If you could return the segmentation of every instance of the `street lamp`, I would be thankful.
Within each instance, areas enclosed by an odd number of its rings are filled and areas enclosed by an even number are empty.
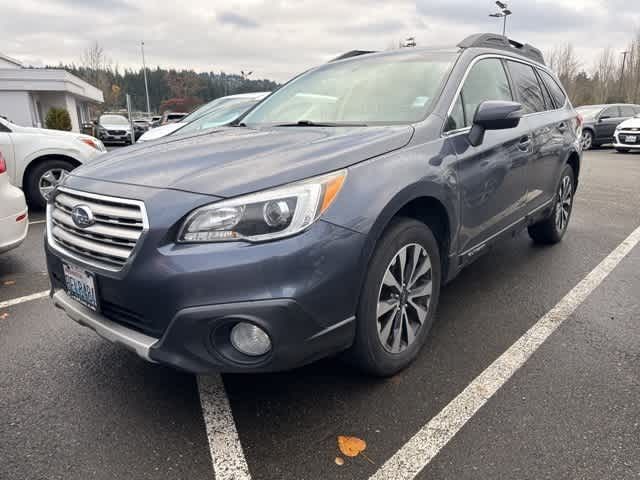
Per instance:
[[[496,4],[500,10],[500,12],[489,14],[490,17],[499,18],[503,18],[503,28],[502,35],[505,36],[506,34],[506,30],[507,16],[512,15],[512,11],[508,9],[508,5],[506,3],[499,1],[495,1]]]
[[[147,113],[149,115],[151,115],[149,96],[147,77],[146,64],[145,60],[144,47],[144,41],[141,41],[141,50],[142,54],[143,70],[144,74],[145,90],[146,95]]]

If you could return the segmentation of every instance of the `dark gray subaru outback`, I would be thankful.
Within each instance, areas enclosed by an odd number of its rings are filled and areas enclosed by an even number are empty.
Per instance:
[[[567,229],[580,167],[580,122],[557,78],[546,68],[539,50],[493,34],[472,35],[453,49],[411,49],[359,55],[325,64],[296,77],[234,124],[218,131],[168,139],[114,152],[71,173],[48,200],[46,249],[54,303],[74,320],[147,359],[193,372],[253,372],[289,369],[341,351],[366,372],[389,376],[415,359],[432,326],[441,287],[498,240],[526,227],[535,242],[549,244],[560,241]]]

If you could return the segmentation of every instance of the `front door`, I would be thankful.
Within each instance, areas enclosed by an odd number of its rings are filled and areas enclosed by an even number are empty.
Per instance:
[[[458,156],[457,167],[461,198],[461,223],[459,253],[466,255],[483,246],[484,242],[502,231],[522,217],[527,192],[526,169],[532,146],[530,134],[524,122],[514,129],[486,131],[483,143],[475,148],[468,142],[468,131],[478,105],[487,100],[506,100],[511,102],[514,98],[502,60],[497,58],[486,58],[478,61],[471,68],[447,122],[448,135]]]
[[[620,116],[619,107],[615,106],[605,108],[599,116],[595,126],[596,134],[596,141],[600,143],[612,141],[616,127],[622,120]]]

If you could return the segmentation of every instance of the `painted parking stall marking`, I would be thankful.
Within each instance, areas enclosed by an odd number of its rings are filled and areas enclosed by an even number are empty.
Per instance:
[[[43,291],[25,296],[3,301],[0,301],[0,309],[8,308],[9,307],[23,303],[43,298],[49,296],[49,290],[45,290],[47,291]]]
[[[221,375],[213,376],[198,376],[198,384],[201,403],[215,476],[216,480],[250,480],[251,477],[237,431]]]
[[[452,439],[457,433],[475,414],[514,374],[578,307],[593,292],[640,241],[640,227],[638,227],[612,252],[558,303],[474,380],[442,410],[426,424],[372,476],[370,480],[388,480],[413,479]]]

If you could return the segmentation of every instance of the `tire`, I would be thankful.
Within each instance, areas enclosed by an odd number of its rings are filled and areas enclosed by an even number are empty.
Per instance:
[[[596,146],[594,142],[594,135],[592,131],[590,130],[584,130],[582,134],[582,147],[583,151],[586,151],[591,149],[595,147]]]
[[[535,243],[542,244],[554,244],[560,242],[565,234],[571,217],[573,202],[573,198],[575,187],[575,177],[574,172],[571,166],[566,165],[562,171],[554,199],[554,207],[551,215],[547,218],[535,224],[528,227],[528,233]]]
[[[438,304],[441,282],[441,264],[438,244],[430,228],[421,222],[405,218],[400,218],[393,221],[381,238],[371,259],[361,294],[357,314],[357,323],[354,344],[347,353],[347,359],[367,373],[378,376],[391,376],[408,366],[417,356],[429,333]],[[407,287],[391,287],[398,274],[403,251],[408,269],[405,274]],[[378,307],[384,303],[385,312],[379,316]]]
[[[44,208],[46,205],[46,198],[42,195],[40,186],[42,180],[44,188],[50,184],[52,189],[59,180],[59,173],[67,174],[75,168],[75,165],[69,161],[61,159],[47,160],[36,165],[29,173],[26,180],[25,192],[30,205],[36,208]],[[49,172],[52,176],[48,178],[44,178]]]
[[[616,151],[619,153],[628,153],[629,151],[629,149],[621,148],[616,148]]]

